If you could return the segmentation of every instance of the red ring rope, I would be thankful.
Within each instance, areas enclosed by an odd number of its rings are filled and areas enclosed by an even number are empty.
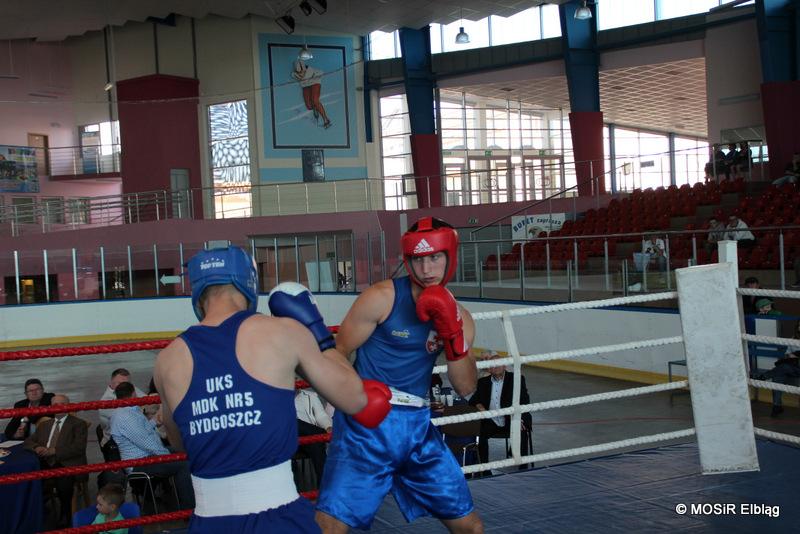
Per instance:
[[[26,350],[0,352],[0,361],[26,360],[34,359],[88,355],[138,351],[147,350],[159,350],[170,344],[174,340],[170,339],[102,345]],[[339,332],[339,325],[327,327],[329,331],[335,334]]]
[[[86,474],[95,472],[120,470],[124,468],[186,460],[186,453],[181,452],[164,455],[151,456],[144,458],[82,465],[41,470],[24,473],[11,474],[0,476],[0,485],[17,483],[43,479]],[[308,444],[329,442],[332,437],[329,433],[298,437],[298,446],[308,445]]]
[[[170,512],[127,519],[95,525],[89,525],[52,531],[48,531],[48,534],[83,534],[99,532],[148,524],[152,524],[175,520],[186,519],[191,518],[192,510],[179,510],[181,511]],[[310,500],[316,500],[319,492],[316,490],[300,493],[301,496]]]
[[[0,409],[0,419],[4,419],[14,417],[22,417],[36,415],[52,415],[60,413],[71,413],[80,411],[93,410],[110,409],[131,406],[138,406],[160,404],[162,399],[157,395],[148,395],[143,397],[120,399],[116,399],[101,401],[88,401],[47,406]],[[305,389],[312,386],[306,381],[298,379],[295,383],[295,389]]]

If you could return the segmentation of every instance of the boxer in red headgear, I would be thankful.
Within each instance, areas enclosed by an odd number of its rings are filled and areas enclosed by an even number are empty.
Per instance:
[[[474,324],[468,311],[459,305],[445,286],[455,273],[457,264],[458,235],[450,225],[438,219],[425,216],[402,236],[402,251],[409,276],[379,282],[362,292],[341,324],[335,347],[344,356],[356,351],[355,369],[362,379],[379,380],[391,388],[393,408],[379,426],[368,430],[352,422],[352,417],[337,411],[333,422],[334,433],[327,457],[317,508],[317,520],[325,533],[345,533],[349,527],[367,529],[384,498],[391,491],[407,522],[422,516],[436,516],[452,532],[482,532],[482,524],[476,512],[460,466],[431,422],[427,398],[436,359],[444,350],[451,384],[459,395],[466,396],[476,389],[477,370],[474,358],[469,355],[469,346],[474,336]]]

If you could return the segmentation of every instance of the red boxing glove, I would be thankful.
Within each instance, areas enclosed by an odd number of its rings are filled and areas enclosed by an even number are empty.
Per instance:
[[[368,428],[375,428],[380,424],[389,412],[391,408],[389,401],[392,397],[392,393],[384,383],[373,380],[363,380],[363,386],[364,392],[367,397],[367,404],[361,411],[353,415],[352,418],[362,425]]]
[[[437,285],[425,288],[420,295],[416,304],[416,312],[419,319],[424,322],[431,321],[440,338],[444,341],[446,356],[448,361],[456,361],[461,359],[469,353],[469,348],[464,338],[463,324],[458,305],[452,294],[444,287]]]

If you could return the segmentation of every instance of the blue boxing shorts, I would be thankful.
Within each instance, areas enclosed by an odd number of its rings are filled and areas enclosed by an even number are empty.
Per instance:
[[[314,507],[305,497],[300,497],[294,501],[282,506],[264,511],[250,514],[207,517],[191,515],[188,531],[192,534],[216,534],[221,533],[232,534],[243,533],[294,534],[321,534],[320,529],[314,518]]]
[[[386,418],[377,428],[367,429],[338,410],[334,415],[333,434],[325,466],[317,509],[334,517],[354,528],[368,529],[385,496],[391,492],[408,523],[422,516],[431,516],[443,520],[457,519],[472,513],[474,506],[464,475],[454,456],[445,444],[441,434],[431,423],[429,408],[394,405]]]

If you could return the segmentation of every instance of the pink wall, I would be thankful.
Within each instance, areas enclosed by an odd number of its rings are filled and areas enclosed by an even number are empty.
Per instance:
[[[0,144],[27,146],[27,133],[34,133],[48,135],[50,147],[77,146],[77,129],[75,124],[71,82],[70,58],[67,47],[56,43],[39,43],[31,41],[15,40],[11,42],[11,59],[8,53],[7,42],[2,42],[0,49],[0,75],[17,74],[20,79],[0,79],[0,131]],[[29,93],[49,94],[55,98],[35,97]]]

